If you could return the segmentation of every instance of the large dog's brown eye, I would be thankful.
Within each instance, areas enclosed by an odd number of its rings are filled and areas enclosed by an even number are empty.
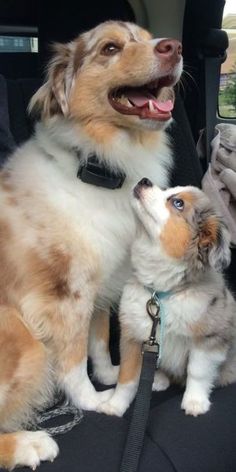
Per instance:
[[[119,52],[121,48],[116,44],[112,42],[108,42],[103,48],[102,47],[101,54],[108,56],[110,56],[114,55]]]

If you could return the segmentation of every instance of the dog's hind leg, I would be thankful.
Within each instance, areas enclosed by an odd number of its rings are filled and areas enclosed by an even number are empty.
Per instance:
[[[13,307],[1,306],[0,311],[0,430],[4,433],[0,435],[0,467],[13,468],[17,466],[29,466],[34,469],[43,460],[53,460],[59,451],[57,445],[46,432],[20,431],[32,421],[35,410],[43,408],[51,398],[53,391],[50,380],[52,376],[47,353],[44,345],[33,337],[22,321],[19,313]]]
[[[97,380],[106,385],[111,385],[117,382],[119,370],[119,366],[115,366],[112,364],[109,349],[109,336],[110,316],[109,311],[97,311],[93,316],[91,321],[89,341],[89,355],[92,359],[93,367],[93,375]]]

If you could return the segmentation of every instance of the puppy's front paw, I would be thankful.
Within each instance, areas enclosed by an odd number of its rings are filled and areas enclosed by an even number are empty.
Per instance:
[[[155,373],[154,380],[152,387],[152,391],[163,391],[167,389],[169,387],[170,383],[169,379],[166,375],[165,373],[160,370],[159,370]]]
[[[128,407],[122,400],[116,400],[112,398],[109,401],[102,403],[99,405],[97,411],[104,413],[108,415],[116,416],[120,417],[123,416],[123,415]]]
[[[184,412],[188,415],[198,416],[198,415],[206,413],[210,408],[210,403],[209,399],[205,396],[199,396],[187,395],[185,393],[182,401],[181,408],[186,411]]]

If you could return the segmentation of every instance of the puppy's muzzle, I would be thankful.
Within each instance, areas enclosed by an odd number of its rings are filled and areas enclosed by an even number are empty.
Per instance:
[[[142,191],[145,188],[152,187],[153,185],[153,183],[147,178],[142,178],[134,188],[133,193],[135,197],[135,198],[139,199]]]

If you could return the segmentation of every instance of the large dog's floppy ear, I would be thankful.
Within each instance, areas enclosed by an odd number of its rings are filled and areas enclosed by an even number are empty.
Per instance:
[[[199,247],[201,252],[204,252],[208,259],[209,265],[217,271],[221,271],[225,269],[230,263],[231,258],[230,245],[230,235],[228,230],[226,226],[220,217],[214,216],[209,216],[203,223],[201,229],[199,239]]]
[[[74,55],[76,47],[76,42],[72,42],[65,44],[53,44],[54,55],[48,67],[47,80],[39,89],[32,98],[29,105],[29,111],[41,116],[43,118],[48,118],[56,114],[68,115],[68,97],[72,86],[75,69],[74,68]]]

